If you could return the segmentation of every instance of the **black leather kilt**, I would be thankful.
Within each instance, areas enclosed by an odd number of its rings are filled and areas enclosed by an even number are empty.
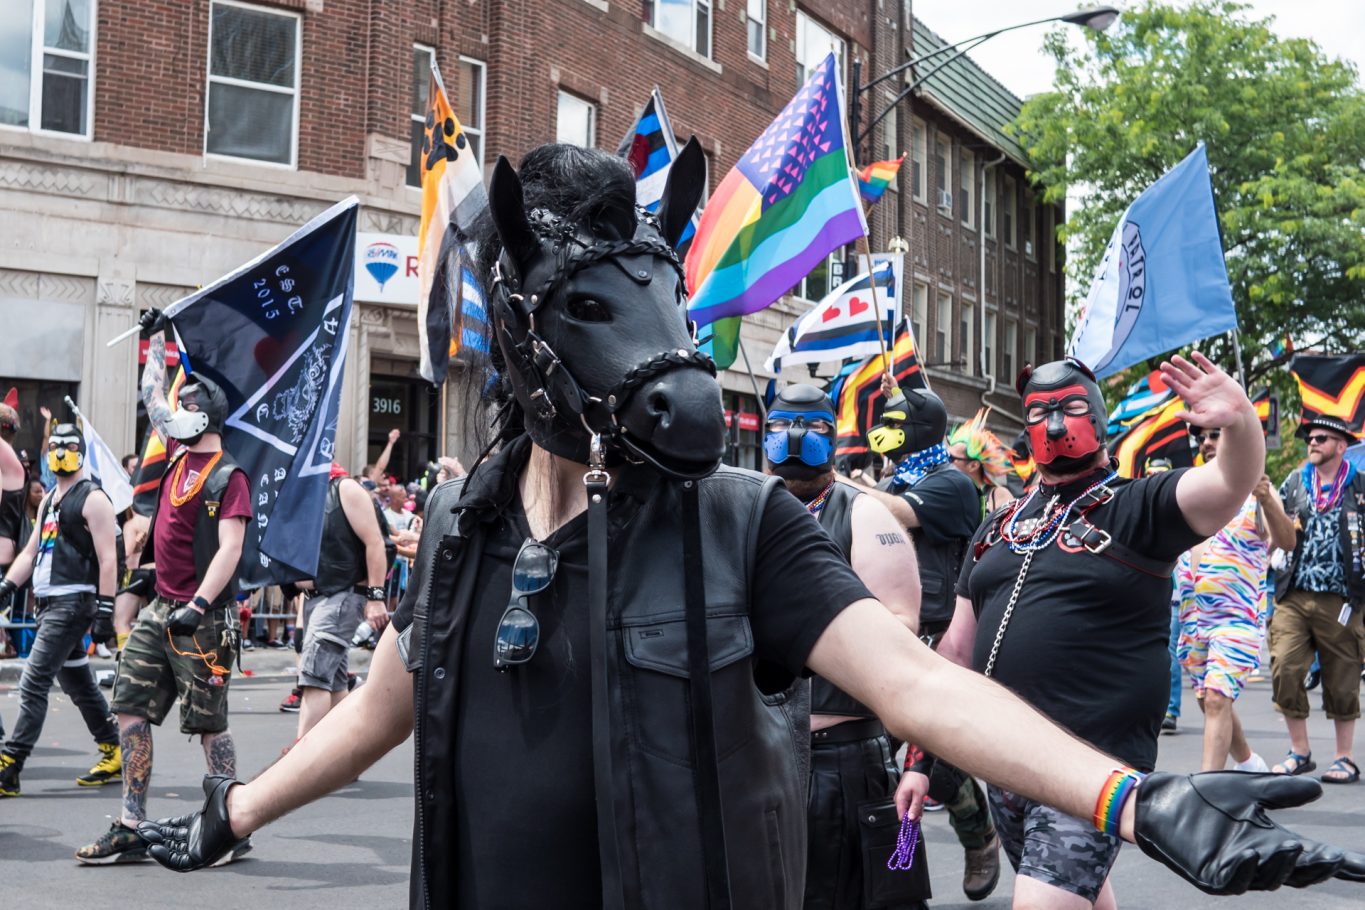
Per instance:
[[[900,776],[891,742],[878,721],[848,721],[812,735],[811,780],[808,799],[808,855],[804,910],[910,910],[931,897],[924,838],[919,839],[910,871],[890,871],[886,865],[895,848],[899,826],[894,807],[894,793]]]

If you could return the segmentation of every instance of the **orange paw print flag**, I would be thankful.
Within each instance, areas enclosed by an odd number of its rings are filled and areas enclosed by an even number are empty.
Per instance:
[[[418,276],[419,280],[418,315],[420,341],[420,374],[437,385],[444,381],[449,357],[458,351],[459,333],[453,325],[453,313],[459,309],[463,251],[461,228],[469,225],[476,214],[488,204],[478,157],[452,108],[438,69],[433,60],[420,162],[422,206],[419,234]]]

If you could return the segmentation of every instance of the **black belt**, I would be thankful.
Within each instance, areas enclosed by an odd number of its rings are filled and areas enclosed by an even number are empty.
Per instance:
[[[35,597],[34,604],[37,609],[43,609],[53,604],[64,601],[93,602],[96,596],[94,592],[77,592],[73,593],[44,597]]]
[[[173,610],[192,605],[192,601],[179,601],[157,595],[157,601],[168,606]],[[203,611],[207,614],[210,611],[220,609],[226,609],[234,604],[235,601],[230,600],[226,602],[216,605],[212,605]]]
[[[887,733],[881,721],[872,718],[845,722],[813,732],[811,738],[813,745],[851,743],[879,737]]]

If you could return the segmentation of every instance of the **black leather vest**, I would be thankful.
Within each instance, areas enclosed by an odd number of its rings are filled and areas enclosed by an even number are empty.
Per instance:
[[[609,663],[615,779],[614,801],[626,906],[659,910],[694,910],[708,903],[691,763],[684,591],[681,502],[674,484],[654,483],[632,520],[611,539],[609,613],[614,639]],[[779,481],[750,472],[724,468],[700,482],[704,578],[728,862],[734,907],[770,910],[801,910],[806,862],[806,798],[809,763],[808,688],[790,678],[760,681],[748,611],[750,574],[765,503]],[[411,905],[426,910],[450,906],[458,870],[442,850],[442,835],[457,823],[459,795],[451,786],[459,664],[482,538],[477,522],[451,515],[462,482],[452,480],[433,491],[410,588],[416,590],[412,625],[399,638],[415,680],[416,808]]]
[[[327,497],[317,571],[314,583],[317,594],[327,596],[351,589],[367,580],[367,569],[364,544],[351,528],[340,499],[340,485],[344,477],[331,480]]]
[[[202,487],[192,544],[196,577],[202,580],[219,548],[218,523],[222,501],[233,472],[242,470],[225,450]],[[172,481],[176,462],[188,452],[188,448],[180,448],[167,464],[158,489],[158,502],[148,526],[146,542],[140,556],[140,566],[152,565],[155,561],[154,545],[156,520],[159,509],[159,497],[167,493],[166,488]],[[238,590],[238,571],[234,573],[212,605],[217,608],[234,600]]]
[[[856,486],[838,480],[819,516],[820,524],[838,545],[846,560],[851,561],[853,535],[852,528],[852,513],[854,501],[863,494]],[[870,718],[876,716],[870,709],[823,678],[815,674],[812,679],[811,714],[842,715]]]
[[[57,505],[57,519],[58,531],[51,554],[46,558],[51,559],[50,582],[51,586],[82,585],[98,586],[99,564],[92,537],[81,512],[89,495],[98,490],[97,484],[85,477],[72,486]],[[50,513],[52,495],[44,499],[38,518],[39,527]]]

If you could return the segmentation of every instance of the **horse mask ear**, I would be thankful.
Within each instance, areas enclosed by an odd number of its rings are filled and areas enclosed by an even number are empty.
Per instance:
[[[701,198],[705,179],[705,161],[702,149],[696,138],[692,136],[672,164],[658,211],[658,216],[664,238],[671,247],[676,247]]]
[[[527,261],[538,247],[538,241],[526,216],[522,184],[514,169],[505,156],[499,156],[491,177],[489,191],[489,201],[490,213],[501,244],[519,267]]]

